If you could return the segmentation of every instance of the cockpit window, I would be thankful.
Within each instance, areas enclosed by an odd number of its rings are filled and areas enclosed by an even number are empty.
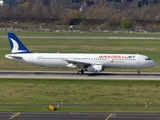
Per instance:
[[[151,58],[145,58],[145,60],[151,60]]]

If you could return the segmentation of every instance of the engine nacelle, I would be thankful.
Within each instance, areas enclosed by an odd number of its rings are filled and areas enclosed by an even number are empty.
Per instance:
[[[103,65],[91,65],[93,66],[88,66],[86,69],[87,71],[92,72],[100,72],[104,70],[102,66]]]

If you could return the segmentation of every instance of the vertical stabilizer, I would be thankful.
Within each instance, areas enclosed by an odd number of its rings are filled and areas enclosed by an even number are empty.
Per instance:
[[[23,44],[14,33],[8,33],[8,37],[11,49],[11,51],[13,54],[24,53],[31,53]]]

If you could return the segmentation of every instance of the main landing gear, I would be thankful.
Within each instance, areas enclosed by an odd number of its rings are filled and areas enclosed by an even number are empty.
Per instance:
[[[139,68],[137,68],[137,74],[140,75],[141,74]]]
[[[79,69],[78,74],[81,75],[85,72],[84,71],[83,69]]]

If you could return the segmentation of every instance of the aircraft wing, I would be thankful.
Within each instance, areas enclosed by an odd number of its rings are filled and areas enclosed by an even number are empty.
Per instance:
[[[68,67],[73,67],[71,68],[77,67],[82,68],[83,66],[83,68],[93,65],[98,64],[96,63],[92,63],[80,61],[72,60],[63,60],[66,61],[68,63],[67,66]]]

